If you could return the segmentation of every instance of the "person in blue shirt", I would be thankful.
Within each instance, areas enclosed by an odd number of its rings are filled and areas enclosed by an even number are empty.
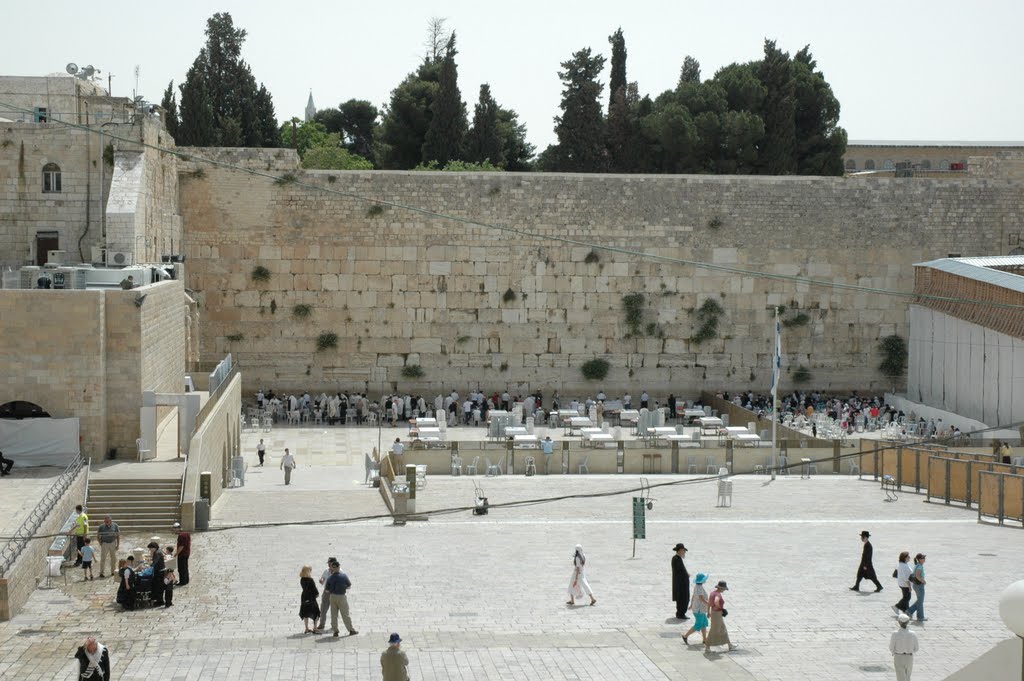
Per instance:
[[[359,634],[351,622],[346,594],[352,585],[347,575],[340,571],[340,564],[335,561],[330,564],[331,574],[324,586],[325,591],[330,592],[331,623],[334,637],[339,636],[338,621],[338,614],[340,613],[349,635]]]
[[[545,457],[545,474],[549,474],[550,463],[553,453],[554,443],[548,435],[541,443],[542,451]]]

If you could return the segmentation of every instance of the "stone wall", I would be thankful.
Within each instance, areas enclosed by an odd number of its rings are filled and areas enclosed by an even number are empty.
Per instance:
[[[189,531],[195,530],[195,503],[198,498],[200,472],[211,472],[213,478],[211,488],[211,508],[215,505],[229,479],[231,457],[241,454],[240,435],[240,420],[242,392],[242,377],[237,373],[216,396],[216,404],[210,408],[201,424],[192,437],[185,475],[183,502],[181,512],[181,524]]]
[[[0,621],[9,620],[18,613],[38,586],[41,575],[45,575],[46,561],[51,540],[44,539],[29,542],[13,566],[0,580]],[[72,513],[76,504],[84,504],[86,495],[87,467],[83,467],[66,492],[53,507],[37,532],[38,535],[47,536],[59,533],[64,523]]]
[[[101,459],[111,447],[118,447],[120,457],[135,457],[135,439],[139,437],[142,391],[182,392],[185,363],[184,289],[181,281],[168,281],[130,290],[14,290],[0,292],[0,352],[0,373],[6,378],[0,385],[0,404],[19,399],[36,403],[56,418],[79,417],[83,456]],[[140,307],[134,304],[138,296],[146,295]]]
[[[890,388],[878,371],[877,339],[892,332],[907,337],[906,299],[784,280],[788,276],[912,292],[912,263],[950,254],[1001,254],[1024,209],[1019,184],[992,180],[949,181],[823,178],[300,171],[272,150],[249,150],[248,166],[272,173],[296,172],[299,180],[335,194],[210,166],[203,177],[182,175],[180,196],[191,287],[199,292],[205,314],[202,335],[204,356],[233,353],[246,372],[246,388],[431,391],[466,387],[593,391],[578,369],[587,358],[606,357],[613,367],[603,385],[609,393],[629,385],[635,389],[768,388],[773,305],[786,305],[785,320],[803,313],[806,324],[786,328],[783,343],[786,371],[806,365],[816,388]],[[717,337],[701,344],[691,340],[700,324],[694,311],[710,298],[724,308]],[[631,336],[623,315],[623,297],[633,292],[646,296],[640,332]],[[718,270],[589,248],[565,239],[682,260],[714,263]],[[457,221],[389,206],[376,214],[367,197],[456,217]],[[325,331],[338,334],[338,348],[316,352],[316,337]],[[421,365],[426,375],[416,382],[401,378],[405,365]],[[468,224],[461,218],[526,231],[526,236]],[[258,264],[272,272],[268,283],[254,282],[250,275]],[[292,316],[295,304],[313,306],[308,319]],[[784,279],[753,278],[740,270],[764,272]]]

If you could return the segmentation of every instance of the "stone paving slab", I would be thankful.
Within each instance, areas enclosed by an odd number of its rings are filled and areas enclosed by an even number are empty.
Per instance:
[[[95,631],[112,649],[120,678],[280,680],[380,678],[377,660],[391,630],[402,633],[415,679],[755,679],[768,681],[813,678],[833,681],[887,679],[894,675],[886,641],[895,624],[889,607],[899,596],[890,574],[900,549],[929,554],[928,623],[913,626],[922,640],[914,678],[943,679],[1008,636],[994,609],[997,590],[1019,577],[1024,549],[1017,530],[977,524],[974,512],[923,502],[921,496],[905,495],[890,505],[876,485],[853,478],[825,476],[809,480],[740,476],[734,479],[734,507],[718,510],[713,483],[654,488],[646,539],[637,542],[637,558],[632,558],[630,493],[495,510],[481,518],[464,511],[398,527],[386,519],[323,526],[293,525],[248,529],[236,525],[256,521],[310,521],[381,513],[378,491],[361,485],[361,443],[352,440],[349,460],[301,467],[288,488],[276,466],[250,472],[245,488],[225,491],[213,512],[216,531],[194,536],[193,584],[177,591],[173,609],[125,614],[110,605],[114,581],[79,582],[34,594],[21,615],[0,627],[0,678],[69,679],[70,656],[86,634]],[[705,656],[700,647],[682,645],[670,598],[670,547],[679,540],[689,545],[688,568],[730,581],[728,626],[738,652]],[[358,637],[304,636],[298,616],[298,570],[304,562],[320,572],[327,555],[338,555],[354,584],[349,600]],[[477,478],[495,503],[540,497],[623,490],[638,485],[637,476],[558,476]],[[472,501],[473,480],[433,476],[418,500],[421,509],[447,508]],[[573,544],[583,543],[598,606],[565,606]],[[848,592],[860,556],[859,530],[871,530],[884,593]],[[692,480],[686,476],[651,476],[651,483]],[[298,434],[288,440],[306,448]]]

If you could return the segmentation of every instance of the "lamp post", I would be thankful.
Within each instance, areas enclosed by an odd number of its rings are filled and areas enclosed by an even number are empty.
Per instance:
[[[1000,616],[1007,627],[1022,640],[1022,656],[1021,679],[1024,681],[1024,579],[1010,585],[1001,595],[999,601],[999,610]]]

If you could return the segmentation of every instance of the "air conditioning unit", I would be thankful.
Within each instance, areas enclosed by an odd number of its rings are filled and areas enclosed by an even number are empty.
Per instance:
[[[37,279],[39,278],[42,272],[41,268],[37,266],[27,266],[20,269],[20,289],[31,289],[35,288]]]
[[[101,246],[91,246],[91,263],[95,265],[105,265],[105,249]]]
[[[128,266],[134,264],[134,258],[132,253],[121,251],[113,251],[107,250],[106,255],[105,262],[107,266],[120,266],[118,267]]]
[[[62,265],[67,264],[67,252],[62,250],[47,250],[47,263]]]

